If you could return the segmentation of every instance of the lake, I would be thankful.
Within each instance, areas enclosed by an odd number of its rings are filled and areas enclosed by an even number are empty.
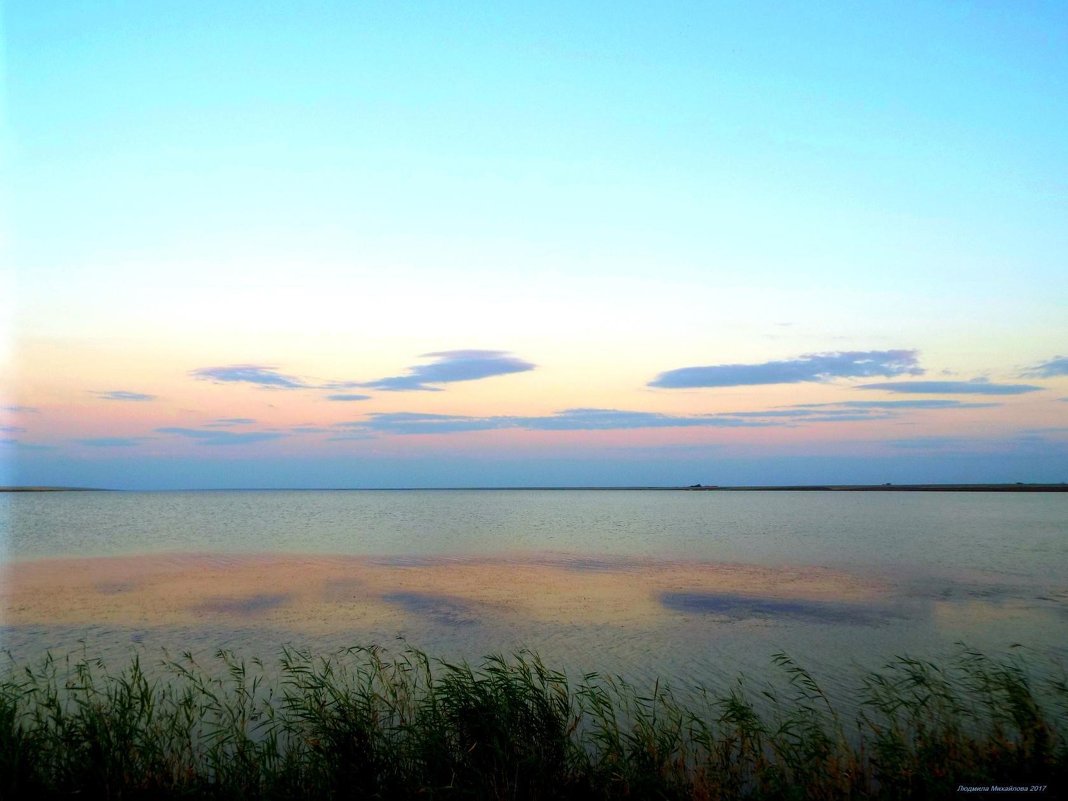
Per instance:
[[[330,650],[354,643],[411,644],[452,659],[531,647],[554,666],[617,673],[641,683],[660,676],[679,686],[724,684],[739,675],[766,676],[774,652],[785,651],[816,674],[832,694],[848,692],[859,666],[875,667],[898,654],[938,657],[959,643],[996,653],[1018,644],[1056,658],[1068,658],[1068,495],[1061,493],[708,492],[621,490],[407,490],[392,491],[77,492],[0,495],[3,528],[0,644],[18,660],[80,648],[124,662],[128,654],[232,649],[269,658],[285,643]]]

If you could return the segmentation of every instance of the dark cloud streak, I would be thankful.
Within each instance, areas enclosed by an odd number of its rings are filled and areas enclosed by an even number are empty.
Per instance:
[[[214,429],[198,429],[179,427],[163,427],[155,429],[159,433],[169,434],[195,440],[204,445],[237,445],[274,440],[284,436],[275,432],[236,432]]]
[[[978,379],[967,381],[910,381],[888,382],[859,385],[857,389],[868,390],[883,390],[896,393],[913,394],[970,394],[993,395],[1017,395],[1043,390],[1040,386],[1021,384],[1000,384]]]
[[[388,391],[441,391],[440,387],[431,385],[477,380],[535,369],[535,365],[503,351],[483,350],[457,350],[423,354],[423,358],[434,358],[434,363],[410,367],[406,375],[388,377],[365,383],[359,386]]]
[[[808,382],[821,382],[836,378],[845,378],[908,375],[920,375],[924,371],[918,367],[916,350],[890,350],[886,351],[852,351],[806,354],[796,359],[752,364],[727,364],[679,368],[663,372],[647,385],[658,388],[690,388],[746,386]]]
[[[390,434],[437,434],[511,429],[537,431],[580,431],[694,427],[716,428],[765,427],[776,424],[770,421],[755,419],[745,419],[739,415],[674,416],[650,412],[607,409],[578,408],[564,410],[547,416],[498,416],[480,417],[402,412],[372,414],[367,420],[338,424],[334,426],[351,431]]]
[[[808,409],[832,407],[842,407],[854,409],[911,410],[942,409],[989,408],[1001,405],[987,402],[981,403],[972,403],[964,402],[953,399],[917,399],[915,400],[858,401],[848,401],[832,403],[808,404],[799,404],[786,408],[803,409]]]
[[[387,391],[441,391],[441,384],[476,380],[536,369],[535,365],[503,351],[485,350],[456,350],[427,353],[422,357],[433,359],[432,363],[410,367],[405,375],[391,376],[367,382],[347,381],[315,382],[282,373],[274,365],[240,364],[199,368],[189,372],[194,378],[219,383],[245,383],[272,389],[304,390],[311,389],[334,391],[327,399],[333,401],[357,401],[369,399],[368,395],[336,391],[359,388],[369,388]]]
[[[193,377],[200,380],[206,380],[218,383],[249,383],[266,387],[282,389],[302,389],[313,388],[301,379],[279,373],[275,367],[271,366],[248,364],[233,365],[201,368],[191,371]]]
[[[1036,365],[1020,374],[1026,377],[1047,378],[1064,376],[1068,376],[1068,357],[1061,356],[1057,356],[1052,359]]]
[[[144,402],[155,400],[158,396],[150,394],[123,390],[112,390],[108,391],[99,391],[92,393],[104,400]]]
[[[337,423],[333,428],[363,435],[378,434],[439,434],[494,430],[567,431],[620,430],[658,428],[715,428],[793,426],[808,424],[871,421],[896,418],[899,411],[984,408],[999,405],[992,403],[966,403],[951,399],[897,401],[848,401],[836,403],[802,404],[765,410],[682,416],[643,411],[589,408],[573,408],[542,416],[489,416],[483,417],[410,412],[373,413],[366,420]]]

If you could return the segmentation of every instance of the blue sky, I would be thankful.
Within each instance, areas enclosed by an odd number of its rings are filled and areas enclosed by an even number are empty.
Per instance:
[[[388,486],[406,474],[426,484],[725,482],[723,472],[762,482],[813,480],[905,480],[1066,480],[1068,269],[1068,9],[1058,3],[676,4],[12,3],[5,5],[6,153],[13,309],[5,367],[5,482],[215,487],[237,463],[267,486],[319,483]],[[850,404],[910,399],[933,403],[860,410]],[[837,414],[797,415],[805,403]]]

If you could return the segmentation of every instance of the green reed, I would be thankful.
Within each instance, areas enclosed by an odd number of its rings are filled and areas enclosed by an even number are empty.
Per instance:
[[[573,681],[529,652],[487,658],[477,666],[432,659],[420,651],[360,647],[325,656],[286,648],[275,665],[243,660],[225,650],[202,666],[188,653],[146,671],[137,658],[118,674],[85,655],[10,667],[0,684],[0,798],[255,799],[717,799],[944,798],[962,784],[1047,785],[1051,794],[1068,789],[1068,681],[1063,667],[1013,653],[997,659],[962,648],[943,664],[904,657],[856,679],[856,713],[843,716],[810,673],[781,653],[774,660],[774,680],[752,688],[741,679],[723,693],[697,688],[685,703],[659,681],[646,692],[618,677],[591,673]]]

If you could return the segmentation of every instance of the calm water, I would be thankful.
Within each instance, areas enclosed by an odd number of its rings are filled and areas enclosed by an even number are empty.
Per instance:
[[[40,558],[192,554],[226,555],[235,564],[251,554],[368,557],[376,564],[437,566],[434,592],[408,588],[360,590],[399,614],[345,625],[345,606],[332,614],[320,598],[313,614],[332,618],[333,627],[302,625],[296,611],[282,627],[278,614],[293,595],[260,590],[241,601],[220,594],[200,604],[197,624],[97,621],[91,607],[78,624],[3,619],[3,646],[22,656],[86,641],[92,649],[112,653],[133,648],[225,646],[262,654],[286,641],[326,648],[368,638],[384,641],[400,636],[442,654],[470,656],[527,645],[574,668],[620,672],[639,679],[665,673],[678,683],[724,681],[740,672],[765,673],[771,653],[784,649],[833,684],[860,664],[872,666],[899,653],[939,655],[958,641],[996,652],[1016,643],[1064,657],[1068,650],[1068,494],[939,493],[727,493],[648,491],[273,491],[269,492],[61,493],[0,495],[4,570],[11,582]],[[502,584],[514,582],[513,566],[544,565],[566,572],[568,589],[591,585],[588,614],[532,617],[515,611],[532,594],[554,592],[551,584],[516,590],[515,604],[482,602]],[[616,579],[636,587],[633,604],[654,604],[659,615],[630,613],[625,603],[607,614],[594,590]],[[758,569],[752,587],[719,585],[723,565]],[[490,560],[444,592],[440,576],[471,559]],[[796,597],[778,586],[837,576],[817,600],[804,588]],[[99,584],[102,602],[113,602],[124,583]],[[708,578],[696,583],[684,569],[688,564],[709,566]],[[665,576],[644,597],[641,582],[651,574]],[[880,588],[870,597],[857,595],[868,586]]]

